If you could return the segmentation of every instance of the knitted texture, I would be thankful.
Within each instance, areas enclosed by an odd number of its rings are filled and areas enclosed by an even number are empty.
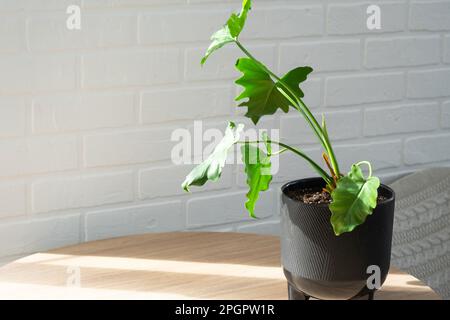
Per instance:
[[[432,168],[409,175],[395,182],[390,186],[396,191],[396,209],[395,213],[391,263],[420,279],[435,290],[443,299],[450,299],[450,168]]]

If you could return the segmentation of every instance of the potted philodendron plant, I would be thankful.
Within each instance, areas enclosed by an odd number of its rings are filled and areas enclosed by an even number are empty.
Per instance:
[[[271,157],[286,152],[291,152],[308,162],[319,176],[314,178],[296,180],[281,186],[281,256],[283,269],[288,282],[289,299],[306,299],[313,297],[324,299],[349,299],[368,294],[370,299],[378,286],[367,285],[369,277],[378,276],[378,285],[383,283],[389,271],[394,207],[394,192],[373,175],[370,163],[366,161],[354,163],[347,174],[341,172],[323,116],[320,123],[313,115],[303,100],[304,94],[299,86],[314,69],[307,66],[295,68],[280,78],[247,50],[239,39],[251,7],[251,0],[243,0],[241,12],[233,14],[223,27],[212,35],[212,42],[201,62],[202,66],[211,54],[227,44],[236,45],[246,56],[237,60],[236,67],[243,75],[235,82],[244,88],[236,100],[244,100],[238,106],[247,108],[246,116],[256,124],[264,116],[273,114],[279,109],[287,113],[292,107],[311,128],[323,148],[324,169],[301,150],[271,139],[265,134],[257,141],[241,140],[243,125],[230,122],[223,138],[206,160],[194,168],[187,176],[181,186],[188,192],[190,186],[203,186],[208,180],[217,181],[225,164],[227,153],[236,144],[240,145],[249,189],[245,206],[251,217],[255,218],[255,205],[260,193],[267,190],[271,181]],[[278,151],[272,152],[272,146],[277,146]],[[362,173],[367,166],[368,174]]]

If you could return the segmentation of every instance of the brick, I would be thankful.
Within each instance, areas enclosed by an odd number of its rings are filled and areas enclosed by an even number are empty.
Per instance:
[[[76,56],[67,54],[16,54],[12,55],[4,55],[0,60],[0,70],[3,70],[0,74],[0,94],[11,94],[26,93],[44,91],[70,90],[75,88],[77,83],[77,76],[76,67],[77,65]]]
[[[83,0],[35,0],[31,1],[25,0],[3,0],[9,8],[11,10],[15,9],[16,10],[36,10],[46,11],[44,10],[50,11],[50,10],[63,12],[65,13],[67,7],[71,5],[76,5],[80,6]],[[3,6],[3,3],[0,4]]]
[[[233,100],[233,89],[229,86],[210,86],[206,87],[183,88],[143,92],[141,96],[141,121],[144,123],[155,123],[180,120],[196,120],[211,117],[231,115],[231,106],[235,104]]]
[[[450,36],[446,36],[444,39],[444,57],[443,55],[444,62],[449,63],[450,63]]]
[[[72,214],[70,215],[49,217],[44,219],[37,219],[23,220],[15,222],[5,223],[0,225],[0,251],[3,256],[23,255],[65,246],[76,244],[80,242],[80,218],[79,214]]]
[[[336,35],[356,34],[371,33],[395,32],[404,30],[406,16],[405,14],[406,8],[404,3],[386,3],[378,4],[381,10],[381,30],[369,30],[367,27],[367,21],[368,15],[366,11],[370,3],[361,3],[357,4],[330,4],[328,8],[327,21],[327,34]]]
[[[375,173],[379,170],[390,168],[398,167],[402,165],[402,145],[400,140],[391,140],[387,141],[383,141],[363,143],[340,145],[335,146],[335,153],[340,165],[340,170],[345,173],[349,171],[351,165],[360,161],[365,160],[370,161],[373,167]]]
[[[348,105],[399,100],[402,98],[404,89],[404,82],[402,73],[385,73],[383,74],[367,74],[347,76],[337,76],[329,77],[326,81],[326,106],[335,106]]]
[[[319,35],[323,34],[324,15],[322,6],[303,6],[277,5],[276,7],[268,8],[255,8],[251,13],[251,19],[248,19],[246,29],[242,34],[242,39],[256,39],[279,38],[289,38],[306,36]]]
[[[243,225],[237,227],[237,232],[246,233],[252,233],[269,235],[278,236],[281,234],[281,228],[279,219],[274,221],[254,222],[253,222]]]
[[[211,195],[203,197],[199,197],[188,200],[187,205],[187,227],[199,227],[209,225],[214,225],[233,222],[250,220],[249,216],[244,205],[246,200],[245,196],[246,192],[241,192],[237,193],[233,193],[217,195]],[[275,212],[276,207],[274,204],[274,193],[272,190],[268,190],[260,195],[255,211],[255,214],[260,218],[272,216]],[[219,210],[216,208],[222,208]]]
[[[5,0],[0,0],[0,12],[12,12],[20,10],[22,10],[25,8],[25,4],[23,1]]]
[[[302,158],[297,155],[290,152],[286,152],[279,156],[279,170],[273,177],[273,183],[285,183],[294,180],[305,178],[314,177],[319,176],[312,168],[309,163]],[[302,151],[317,163],[321,164],[323,161],[321,157],[321,150],[317,148],[313,148],[300,148]]]
[[[131,86],[150,85],[173,83],[179,81],[179,50],[175,49],[151,49],[153,50],[122,52],[102,52],[87,54],[83,56],[83,75],[82,82],[83,88],[101,88]]]
[[[6,182],[1,184],[0,185],[0,218],[5,218],[14,217],[26,214],[26,205],[27,201],[26,196],[26,186],[24,183]]]
[[[187,0],[83,0],[83,8],[103,8],[126,7],[147,6],[151,5],[172,4],[186,4]],[[199,0],[189,0],[190,2],[197,1]]]
[[[185,61],[184,78],[189,81],[198,80],[217,80],[234,79],[238,77],[240,73],[234,67],[237,59],[244,56],[234,45],[229,45],[224,47],[219,51],[210,56],[206,64],[202,67],[200,66],[200,62],[206,50],[207,46],[199,48],[187,48],[185,51]],[[275,65],[275,47],[272,45],[252,45],[246,47],[251,53],[261,61],[263,61],[267,66],[273,70]]]
[[[431,31],[450,30],[450,3],[447,1],[413,1],[410,6],[410,15],[409,22],[411,30]]]
[[[94,129],[99,128],[120,127],[133,124],[135,120],[135,95],[131,93],[94,93],[90,94],[71,94],[51,95],[41,96],[34,99],[33,104],[33,132],[40,133],[75,131]]]
[[[71,136],[65,137],[36,137],[13,139],[4,140],[0,141],[0,172],[0,176],[13,176],[37,173],[41,173],[74,169],[77,167],[77,142],[76,138]]]
[[[127,165],[135,163],[142,163],[169,159],[171,155],[171,150],[176,143],[170,141],[171,135],[171,131],[167,130],[162,130],[145,129],[141,130],[121,131],[112,133],[92,134],[84,137],[84,166],[91,167],[117,165]]]
[[[325,71],[354,70],[359,69],[361,64],[360,40],[342,40],[340,41],[322,41],[282,44],[280,46],[279,70],[286,72],[299,66],[307,65],[312,67],[316,72]]]
[[[52,50],[68,50],[84,48],[95,48],[133,45],[137,44],[137,14],[94,14],[86,13],[82,11],[81,26],[80,30],[69,30],[66,25],[67,15],[43,14],[34,14],[28,22],[28,32],[29,46],[31,50],[43,51]]]
[[[32,213],[38,213],[49,212],[59,210],[88,207],[132,201],[134,197],[133,192],[133,176],[132,172],[118,172],[120,173],[98,174],[86,174],[75,176],[69,176],[58,178],[52,178],[39,180],[33,183],[31,188],[32,192]]]
[[[450,101],[447,101],[442,104],[441,119],[441,125],[445,128],[450,128]]]
[[[418,36],[413,37],[398,37],[378,39],[368,39],[366,43],[366,61],[365,63],[368,68],[375,68],[398,67],[421,65],[440,63],[440,36],[428,36],[424,37]]]
[[[350,110],[352,111],[329,112],[323,113],[327,124],[329,135],[333,141],[355,138],[360,136],[362,124],[361,110]],[[318,139],[314,134],[311,128],[303,118],[297,114],[295,115],[281,118],[281,141],[290,144],[303,145],[312,143],[317,144],[319,143]],[[321,114],[315,114],[316,119],[320,122],[321,120]]]
[[[162,232],[179,231],[185,228],[185,217],[180,202],[172,202],[125,207],[121,208],[109,209],[87,212],[85,216],[85,241],[91,241],[108,238],[153,232]]]
[[[398,133],[402,133],[426,131],[437,129],[439,126],[439,107],[437,103],[419,103],[417,104],[413,104],[390,107],[379,107],[369,108],[365,111],[364,128],[364,134],[369,136],[386,135]]]
[[[423,164],[450,160],[450,155],[448,151],[450,148],[450,134],[441,134],[442,135],[416,137],[405,140],[404,155],[405,159],[405,163],[410,165],[419,164]]]
[[[6,16],[2,15],[0,21],[0,37],[2,40],[0,44],[0,52],[15,52],[26,49],[26,41],[25,34],[26,36],[25,27],[25,19],[22,15]]]
[[[24,135],[26,128],[26,108],[27,106],[24,98],[19,97],[0,97],[0,138],[22,136]]]
[[[159,12],[155,10],[147,13],[143,13],[140,17],[139,26],[140,43],[147,44],[161,44],[200,41],[207,41],[216,30],[227,21],[229,14],[228,10],[220,10],[209,8],[203,10],[175,11],[175,10]]]
[[[301,84],[301,88],[305,95],[303,99],[306,105],[310,108],[316,108],[321,106],[322,104],[323,93],[322,92],[322,82],[320,78],[310,78],[305,81],[305,82]]]
[[[411,98],[426,98],[441,97],[450,96],[450,69],[449,68],[445,69],[439,69],[427,70],[413,71],[409,72],[408,77],[407,96]]]
[[[194,165],[178,165],[176,166],[170,166],[153,168],[141,170],[139,173],[139,198],[143,199],[173,196],[186,195],[186,192],[181,188],[181,184],[189,172],[193,169]],[[204,192],[213,190],[226,189],[231,187],[232,183],[232,170],[231,165],[225,167],[219,180],[215,182],[209,182],[205,185],[199,188],[194,186],[190,190],[191,192],[195,192],[199,191]]]

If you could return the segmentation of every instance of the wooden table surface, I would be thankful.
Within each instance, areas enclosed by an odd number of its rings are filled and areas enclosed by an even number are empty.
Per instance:
[[[126,237],[90,242],[32,255],[18,260],[0,268],[0,299],[287,299],[287,286],[280,264],[280,246],[278,237],[233,233],[162,233]],[[376,293],[375,299],[440,299],[431,289],[415,278],[392,268],[387,280],[380,291]]]

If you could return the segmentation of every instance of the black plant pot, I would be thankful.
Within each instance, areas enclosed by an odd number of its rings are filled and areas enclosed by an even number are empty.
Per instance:
[[[367,295],[372,298],[375,290],[367,288],[367,280],[374,271],[368,272],[368,267],[374,265],[379,267],[381,284],[385,281],[390,265],[391,247],[393,224],[395,197],[393,190],[382,184],[377,192],[387,199],[378,204],[376,208],[363,224],[357,227],[351,232],[336,236],[333,231],[330,221],[331,213],[327,204],[306,204],[288,197],[289,192],[296,189],[324,187],[326,183],[320,178],[312,178],[294,181],[286,184],[282,188],[282,222],[281,245],[282,265],[288,282],[289,298],[293,300],[306,299],[313,297],[320,299],[352,299]]]

